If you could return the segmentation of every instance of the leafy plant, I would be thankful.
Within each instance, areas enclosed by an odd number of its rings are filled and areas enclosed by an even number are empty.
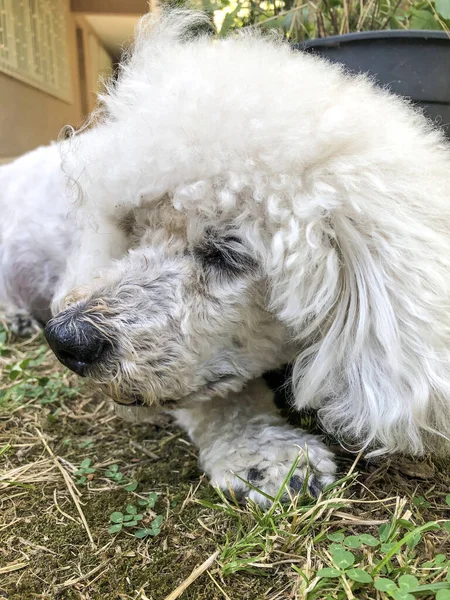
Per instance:
[[[144,507],[147,509],[153,509],[155,505],[158,498],[158,494],[156,492],[152,492],[148,494],[147,498],[140,498],[138,499],[138,503],[139,505]]]
[[[123,527],[133,527],[137,525],[139,521],[143,520],[143,515],[137,512],[136,506],[129,504],[126,508],[126,513],[118,512],[113,512],[110,516],[110,521],[112,524],[108,529],[108,533],[117,533],[121,531]]]
[[[418,496],[413,498],[413,504],[418,507],[427,508],[428,508],[432,505],[422,496]]]
[[[116,483],[118,485],[124,485],[125,491],[135,491],[139,485],[137,481],[128,480],[125,476],[121,473],[117,464],[112,464],[106,469],[104,473],[105,477]]]
[[[145,518],[143,513],[139,512],[137,507],[132,504],[128,504],[125,513],[119,512],[113,512],[110,516],[110,520],[111,524],[107,531],[112,534],[119,533],[125,527],[137,527]],[[135,538],[143,538],[149,536],[153,537],[159,534],[163,520],[163,516],[158,515],[145,527],[141,527],[134,532]],[[158,497],[157,493],[150,493],[148,499],[139,499],[138,503],[144,510],[153,508]]]
[[[87,439],[79,443],[78,446],[81,449],[92,449],[94,444],[94,440],[93,442],[92,438],[87,438]]]
[[[424,533],[438,530],[440,525],[436,522],[430,522],[416,528],[408,521],[395,518],[390,523],[383,524],[379,529],[379,539],[372,535],[368,534],[346,536],[341,532],[332,533],[327,536],[332,543],[328,549],[334,566],[323,568],[317,571],[316,576],[322,580],[331,579],[350,579],[360,586],[373,586],[377,590],[383,592],[395,600],[415,600],[415,594],[435,594],[436,600],[450,600],[450,576],[447,574],[447,581],[429,583],[421,582],[415,575],[402,573],[402,569],[393,565],[392,560],[397,555],[406,547],[411,552],[421,540]],[[450,563],[444,554],[440,554],[432,561],[428,561],[419,566],[420,569],[435,568],[434,576],[449,570]],[[366,545],[373,549],[372,560],[373,565],[364,564],[361,558],[347,548],[358,549]],[[398,536],[402,529],[407,529],[406,533],[398,540]],[[318,589],[322,587],[319,580]]]
[[[137,481],[133,481],[124,487],[125,491],[131,492],[136,490],[138,486],[139,485]]]
[[[163,520],[163,516],[159,515],[151,522],[149,527],[138,529],[134,534],[136,538],[143,538],[149,536],[157,536],[160,532],[160,528],[162,524]]]
[[[119,470],[119,466],[117,464],[113,464],[109,466],[109,468],[105,471],[104,475],[109,479],[119,484],[123,482],[124,476]]]
[[[372,576],[364,569],[354,567],[356,559],[354,554],[341,546],[336,545],[332,550],[332,559],[335,566],[321,569],[317,573],[317,577],[328,578],[337,578],[345,575],[354,581],[361,583],[369,583],[373,581]]]
[[[281,30],[291,41],[301,41],[307,39],[367,30],[396,29],[433,29],[448,30],[450,26],[450,0],[374,0],[370,2],[362,2],[358,0],[314,0],[306,2],[302,0],[197,0],[199,6],[211,14],[220,36],[226,35],[230,29],[245,27],[250,25]]]
[[[6,384],[0,390],[0,410],[9,411],[12,407],[32,401],[36,401],[42,405],[61,405],[64,400],[74,398],[80,394],[79,388],[73,385],[72,380],[61,377],[60,372],[50,371],[53,362],[49,357],[49,349],[43,343],[35,347],[31,348],[26,359],[14,347],[8,345],[8,337],[6,332],[0,329],[0,356],[9,358],[3,368],[2,379]],[[57,407],[52,406],[52,420],[58,416]]]
[[[87,481],[90,477],[89,476],[95,473],[96,469],[91,466],[91,458],[87,458],[82,461],[78,470],[74,474],[79,477],[76,481],[76,485],[85,485]]]
[[[450,600],[450,585],[446,583],[442,583],[426,585],[420,585],[418,579],[411,575],[401,575],[396,583],[387,578],[380,578],[375,581],[374,586],[377,590],[384,592],[395,600],[415,600],[414,593],[418,593],[437,592],[435,596],[436,600]]]
[[[311,555],[321,562],[318,569],[309,567],[305,570],[292,563],[292,568],[300,577],[309,600],[323,600],[327,598],[376,598],[378,591],[395,600],[413,600],[418,596],[443,600],[450,600],[450,562],[446,554],[440,554],[427,561],[421,560],[421,552],[416,549],[424,541],[429,545],[429,536],[450,531],[450,521],[439,522],[431,521],[417,526],[411,521],[412,513],[405,510],[406,499],[397,498],[394,512],[390,521],[381,525],[377,532],[359,534],[347,533],[345,529],[331,532],[327,530],[327,523],[333,520],[333,512],[344,510],[347,502],[342,493],[356,475],[352,474],[330,486],[315,503],[302,494],[293,498],[290,505],[281,503],[282,489],[274,499],[269,510],[264,511],[250,501],[245,511],[224,496],[222,490],[216,490],[222,501],[219,505],[199,499],[200,504],[220,511],[237,523],[237,530],[227,537],[222,549],[220,561],[223,574],[228,575],[240,572],[269,576],[270,557],[280,549],[284,555],[303,555],[303,547],[314,548]],[[445,501],[450,507],[450,494]],[[426,502],[419,500],[421,506]]]

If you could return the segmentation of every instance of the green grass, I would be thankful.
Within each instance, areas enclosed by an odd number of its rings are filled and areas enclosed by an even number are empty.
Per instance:
[[[60,367],[40,339],[16,343],[0,330],[0,587],[11,600],[45,599],[164,600],[203,562],[208,568],[188,585],[180,597],[184,600],[270,600],[293,599],[317,600],[338,599],[378,600],[450,599],[450,487],[449,464],[395,457],[370,462],[337,449],[341,478],[315,502],[305,494],[292,498],[289,504],[280,503],[281,492],[266,512],[251,503],[243,507],[212,489],[198,470],[196,448],[171,425],[129,425],[116,419],[104,399],[97,399],[84,382]]]
[[[390,519],[369,533],[353,534],[345,527],[337,527],[336,516],[340,519],[351,506],[353,501],[344,493],[351,490],[355,477],[345,477],[331,486],[318,501],[313,503],[304,496],[294,498],[289,505],[281,504],[278,497],[270,509],[265,512],[253,504],[243,509],[232,504],[221,494],[222,503],[199,502],[213,510],[222,511],[236,521],[236,529],[223,546],[220,557],[222,571],[225,576],[238,572],[270,576],[271,570],[277,562],[274,558],[277,554],[295,557],[304,555],[315,556],[313,563],[302,569],[292,557],[292,568],[300,575],[304,594],[310,599],[331,598],[347,598],[353,594],[358,598],[374,598],[377,590],[396,600],[410,600],[418,595],[443,600],[450,600],[450,557],[441,553],[430,560],[424,559],[423,548],[429,533],[445,536],[450,530],[450,521],[444,518],[419,525],[413,520],[411,512],[406,509],[407,501],[396,498]],[[445,512],[450,506],[450,494],[442,507]]]

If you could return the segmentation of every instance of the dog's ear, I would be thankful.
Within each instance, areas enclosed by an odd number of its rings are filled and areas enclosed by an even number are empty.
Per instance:
[[[395,281],[396,267],[390,256],[383,256],[383,238],[376,239],[372,230],[359,216],[334,215],[309,221],[291,218],[288,229],[278,231],[273,235],[269,260],[272,306],[279,318],[289,326],[298,343],[299,351],[293,366],[293,387],[296,406],[317,408],[325,428],[361,445],[378,444],[390,449],[420,450],[422,444],[418,426],[411,425],[412,411],[423,406],[419,391],[427,387],[423,367],[421,372],[411,344],[420,346],[419,336],[412,331],[402,332],[400,323],[409,319],[401,300],[402,291],[399,275]],[[415,359],[416,369],[412,368]]]
[[[311,223],[299,220],[291,219],[289,223],[289,229],[280,229],[273,235],[268,262],[269,276],[271,283],[271,304],[278,317],[290,327],[299,341],[317,339],[317,331],[321,329],[333,313],[342,289],[342,253],[338,245],[337,234],[331,222],[318,220]]]

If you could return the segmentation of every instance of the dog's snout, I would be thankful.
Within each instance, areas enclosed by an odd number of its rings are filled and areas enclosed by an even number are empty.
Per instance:
[[[79,375],[85,376],[89,368],[99,361],[106,347],[106,341],[95,327],[87,322],[71,319],[66,322],[61,322],[59,318],[49,321],[45,328],[44,333],[48,343],[58,359],[61,363]]]

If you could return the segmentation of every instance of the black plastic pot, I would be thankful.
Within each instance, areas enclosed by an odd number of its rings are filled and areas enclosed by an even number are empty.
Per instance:
[[[380,85],[387,86],[395,93],[409,97],[424,109],[425,114],[445,129],[446,134],[450,137],[450,37],[443,31],[402,31],[394,30],[356,33],[310,40],[294,47],[318,54],[334,62],[344,63],[352,72],[366,72],[373,76]]]

